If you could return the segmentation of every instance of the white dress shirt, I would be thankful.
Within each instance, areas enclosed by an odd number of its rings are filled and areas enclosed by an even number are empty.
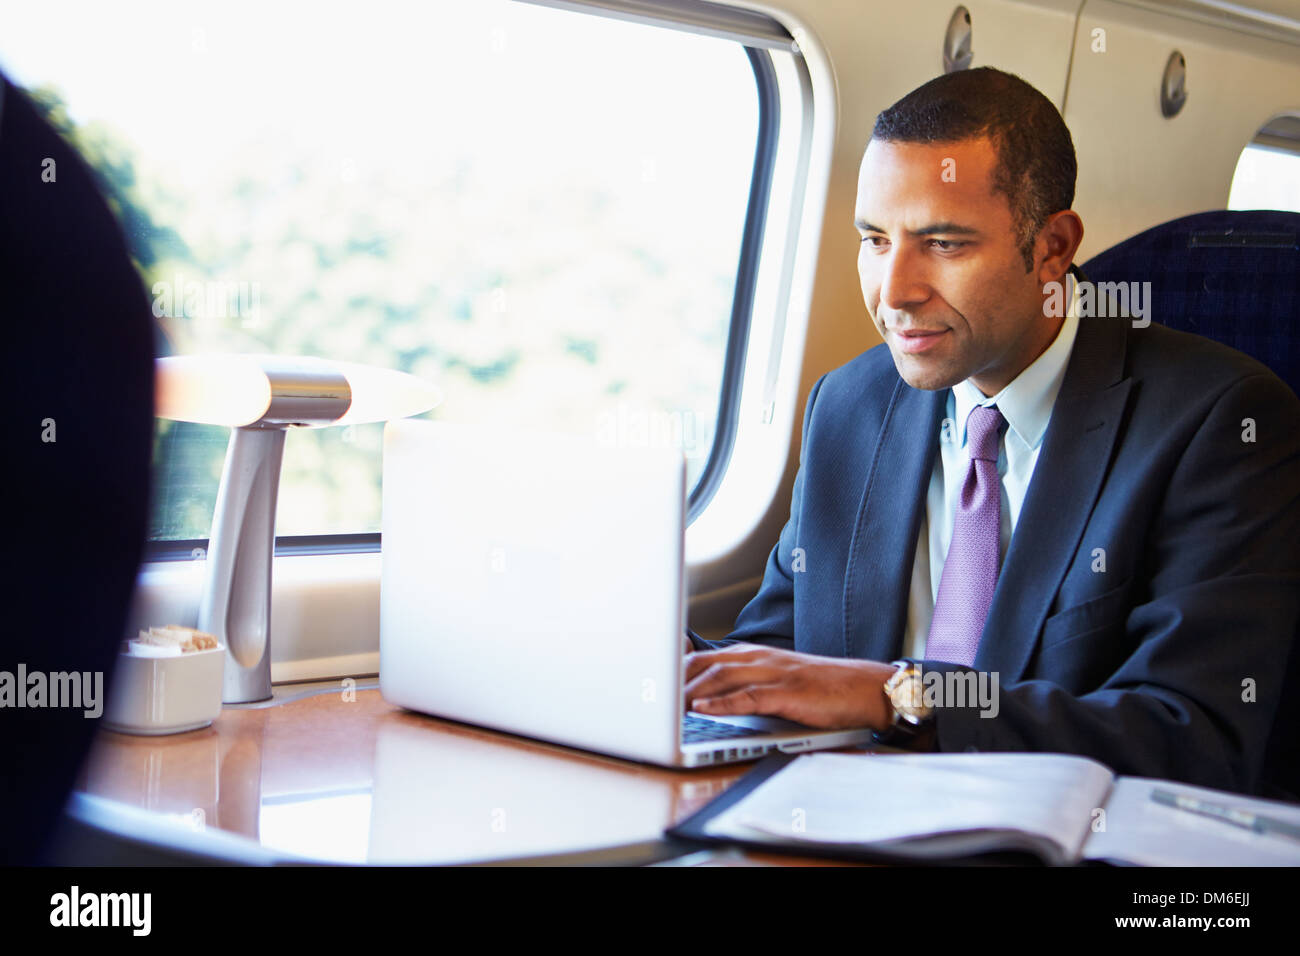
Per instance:
[[[966,421],[975,405],[996,406],[1008,423],[999,442],[997,470],[1001,488],[1001,526],[999,567],[1004,561],[1032,476],[1078,330],[1077,287],[1063,324],[1052,344],[999,393],[986,398],[968,378],[949,389],[944,424],[938,437],[939,449],[929,486],[915,554],[902,656],[922,660],[945,560],[953,530],[955,513],[968,463],[966,448]]]

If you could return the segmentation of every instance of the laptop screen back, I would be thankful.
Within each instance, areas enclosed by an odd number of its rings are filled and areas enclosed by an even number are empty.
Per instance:
[[[380,682],[386,700],[422,712],[640,760],[671,761],[679,746],[681,645],[684,623],[683,549],[685,464],[681,451],[662,448],[608,448],[570,436],[400,419],[384,429]]]

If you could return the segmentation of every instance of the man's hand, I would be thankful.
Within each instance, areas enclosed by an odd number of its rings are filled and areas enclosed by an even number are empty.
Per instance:
[[[892,718],[883,685],[896,669],[890,663],[832,658],[742,643],[721,650],[696,652],[687,657],[685,698],[687,708],[709,715],[770,715],[792,720],[814,728],[831,729],[866,727],[884,731]]]

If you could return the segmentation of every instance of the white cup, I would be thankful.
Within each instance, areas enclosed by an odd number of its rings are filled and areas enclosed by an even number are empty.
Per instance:
[[[102,719],[105,726],[118,732],[147,735],[174,734],[206,727],[219,715],[221,709],[225,646],[170,656],[145,656],[139,653],[124,652],[118,655],[112,688]]]

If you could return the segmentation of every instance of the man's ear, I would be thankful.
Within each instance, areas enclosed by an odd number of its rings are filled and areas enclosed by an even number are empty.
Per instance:
[[[1083,237],[1083,226],[1081,218],[1072,210],[1062,210],[1050,216],[1040,231],[1036,245],[1038,268],[1038,281],[1040,285],[1061,281],[1071,264]]]

